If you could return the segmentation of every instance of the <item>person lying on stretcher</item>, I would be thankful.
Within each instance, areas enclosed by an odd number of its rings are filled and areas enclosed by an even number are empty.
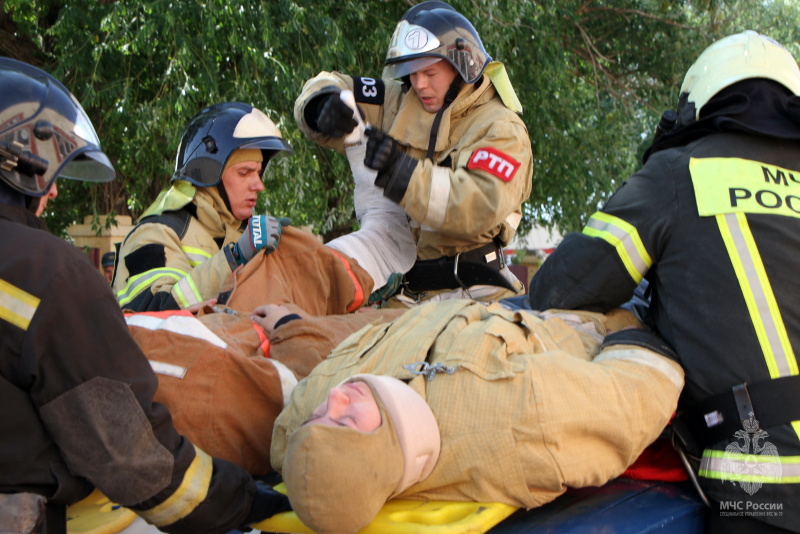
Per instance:
[[[632,316],[619,310],[607,315],[585,312],[552,312],[510,311],[497,304],[459,300],[430,303],[410,310],[388,322],[376,320],[343,341],[293,389],[289,402],[275,422],[270,453],[272,465],[283,477],[293,509],[305,524],[318,533],[355,532],[369,524],[386,501],[390,498],[498,502],[525,508],[538,507],[558,497],[569,487],[598,486],[621,474],[662,431],[675,410],[684,375],[671,350],[650,332],[635,327]],[[258,308],[253,320],[273,329],[272,336],[294,324],[312,321],[282,306]]]

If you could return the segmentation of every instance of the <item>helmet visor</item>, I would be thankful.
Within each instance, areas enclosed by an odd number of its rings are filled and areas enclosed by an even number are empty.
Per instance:
[[[434,56],[429,56],[421,58],[413,59],[397,63],[390,64],[385,66],[382,74],[382,78],[389,79],[401,78],[426,68],[431,65],[443,59],[442,57]]]
[[[106,182],[114,180],[116,173],[108,157],[101,150],[88,148],[68,161],[58,173],[59,177],[83,181],[94,182]]]
[[[115,179],[115,171],[108,157],[102,152],[98,136],[87,114],[79,102],[70,94],[73,106],[74,116],[71,120],[65,109],[61,115],[65,121],[72,121],[63,123],[64,129],[58,127],[58,123],[54,123],[54,142],[55,152],[53,177],[60,177],[82,181],[97,182],[107,182]],[[54,111],[57,109],[54,102],[51,106]]]

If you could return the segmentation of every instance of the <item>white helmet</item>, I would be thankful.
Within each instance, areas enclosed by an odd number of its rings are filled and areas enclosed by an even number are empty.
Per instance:
[[[784,86],[795,95],[800,95],[800,70],[795,59],[781,44],[770,38],[753,31],[748,30],[719,40],[704,50],[687,72],[680,90],[681,96],[686,96],[685,100],[687,104],[694,104],[693,117],[689,116],[689,110],[684,114],[679,110],[682,122],[686,119],[697,120],[702,107],[721,90],[733,84],[746,79],[759,78],[772,80]]]

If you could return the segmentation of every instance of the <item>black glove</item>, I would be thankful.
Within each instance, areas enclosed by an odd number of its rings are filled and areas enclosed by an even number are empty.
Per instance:
[[[320,110],[316,120],[318,130],[321,134],[332,137],[340,138],[352,132],[357,125],[352,109],[340,99],[339,92],[335,92],[319,97],[321,99],[316,108]]]
[[[369,168],[378,171],[375,181],[375,185],[384,188],[384,195],[397,202],[401,200],[405,193],[412,174],[418,163],[417,159],[405,154],[400,144],[390,136],[384,132],[375,128],[368,128],[365,132],[368,138],[364,163]]]
[[[262,521],[276,514],[293,510],[287,496],[276,491],[269,485],[261,481],[256,481],[256,491],[250,511],[245,519],[241,529],[248,528],[248,526]]]

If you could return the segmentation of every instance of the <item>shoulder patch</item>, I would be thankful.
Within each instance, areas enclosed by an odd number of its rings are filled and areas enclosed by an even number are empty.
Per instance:
[[[166,262],[165,245],[157,243],[152,243],[141,246],[124,257],[124,263],[129,272],[129,276],[134,276],[156,268],[162,268],[166,266]]]
[[[467,165],[467,169],[479,169],[495,176],[505,182],[511,181],[520,166],[520,163],[501,151],[491,147],[483,147],[475,150],[471,156]]]
[[[383,81],[379,79],[353,76],[354,92],[355,102],[368,104],[383,105],[385,96],[385,85]]]
[[[137,226],[140,225],[150,223],[162,224],[172,229],[178,235],[179,239],[183,239],[187,231],[192,217],[196,213],[196,209],[191,211],[188,206],[195,206],[191,204],[177,211],[167,211],[162,214],[152,215],[145,217],[138,222]]]

